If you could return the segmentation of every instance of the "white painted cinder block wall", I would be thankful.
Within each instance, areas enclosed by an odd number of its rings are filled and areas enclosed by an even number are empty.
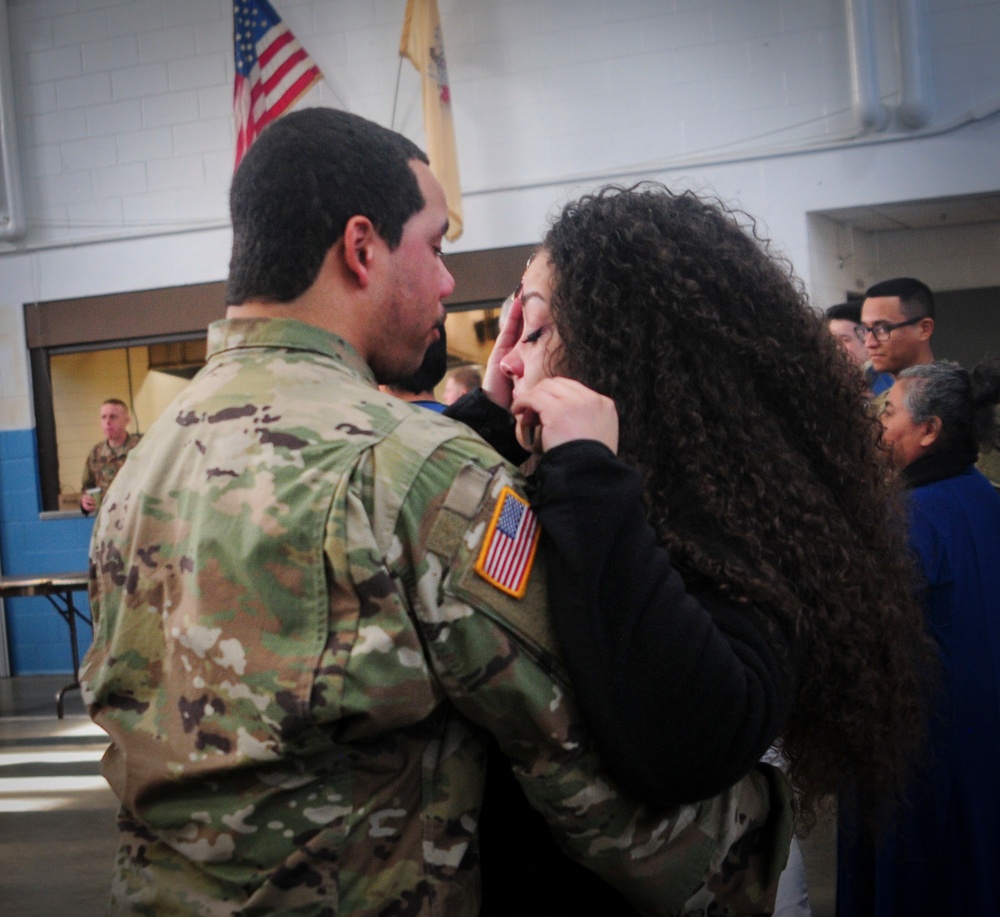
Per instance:
[[[872,0],[878,80],[891,120],[883,132],[860,137],[852,112],[844,0],[440,0],[465,200],[466,231],[450,250],[471,250],[535,241],[554,207],[598,184],[648,177],[716,194],[753,214],[792,262],[818,304],[825,305],[906,260],[905,252],[887,251],[839,264],[837,229],[810,213],[836,208],[1000,190],[1000,2],[922,0],[926,30],[920,58],[926,68],[933,107],[930,123],[917,133],[903,128],[894,114],[900,88],[895,0]],[[230,243],[225,204],[233,156],[231,18],[230,0],[8,0],[15,102],[29,228],[25,239],[0,246],[0,430],[32,426],[20,309],[29,302],[224,279]],[[416,73],[397,56],[405,0],[272,0],[326,75],[304,103],[341,107],[389,125],[423,143]],[[927,240],[932,285],[961,286],[997,283],[1000,243],[995,225],[945,238],[947,245],[967,245],[967,253],[942,255],[942,237]]]

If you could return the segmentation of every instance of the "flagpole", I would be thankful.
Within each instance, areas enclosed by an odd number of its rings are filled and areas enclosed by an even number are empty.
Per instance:
[[[395,120],[399,96],[403,58],[401,55],[398,62],[397,77],[393,104],[392,115],[390,125],[390,129],[395,130]]]

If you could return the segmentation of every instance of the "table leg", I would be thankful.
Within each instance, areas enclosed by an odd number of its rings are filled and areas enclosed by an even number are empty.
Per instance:
[[[89,619],[76,610],[72,597],[72,591],[68,591],[60,597],[65,604],[65,608],[60,607],[53,594],[46,596],[57,611],[67,622],[70,634],[71,652],[73,667],[73,681],[59,690],[56,695],[57,718],[64,719],[64,697],[67,691],[80,689],[79,673],[80,667],[79,653],[77,639],[76,617],[79,616],[89,623]]]

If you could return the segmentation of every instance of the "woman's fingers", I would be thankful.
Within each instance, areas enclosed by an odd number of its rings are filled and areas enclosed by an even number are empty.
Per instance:
[[[613,401],[578,382],[564,377],[553,377],[544,380],[514,400],[511,409],[518,421],[518,437],[524,447],[539,451],[544,451],[573,440],[597,440],[617,454],[618,442],[618,413]],[[529,447],[523,439],[531,439],[533,445]]]

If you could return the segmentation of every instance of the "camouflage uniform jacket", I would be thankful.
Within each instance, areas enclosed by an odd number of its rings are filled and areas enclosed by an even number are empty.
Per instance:
[[[527,794],[571,853],[617,885],[645,913],[675,913],[692,897],[694,910],[721,901],[761,901],[760,877],[780,872],[790,824],[787,789],[772,772],[757,771],[716,800],[655,814],[621,795],[603,774],[571,700],[548,630],[541,558],[536,562],[523,599],[508,596],[473,570],[500,487],[523,481],[464,426],[378,392],[369,369],[343,340],[295,321],[216,322],[210,329],[208,364],[150,430],[105,499],[91,545],[91,598],[96,634],[81,674],[93,717],[112,736],[103,771],[122,803],[112,911],[149,914],[338,914],[475,915],[479,907],[477,825],[484,775],[483,729],[496,736]]]
[[[99,487],[104,493],[123,465],[130,451],[136,447],[142,438],[141,434],[127,434],[125,442],[120,446],[114,446],[104,439],[92,449],[85,463],[82,481],[82,490]]]

